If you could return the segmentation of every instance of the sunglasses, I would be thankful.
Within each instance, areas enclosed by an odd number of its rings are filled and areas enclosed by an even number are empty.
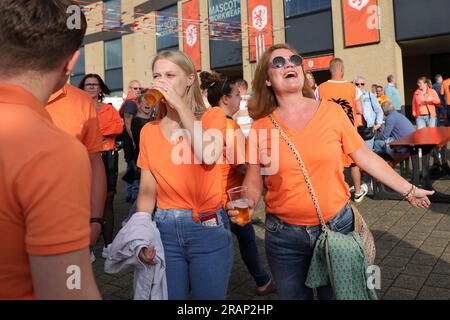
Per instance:
[[[365,83],[355,83],[356,86],[365,86]]]
[[[297,55],[293,55],[287,58],[280,56],[275,57],[271,62],[271,65],[275,68],[280,68],[284,67],[288,60],[292,65],[298,66],[302,65],[303,61],[303,59],[301,56]]]

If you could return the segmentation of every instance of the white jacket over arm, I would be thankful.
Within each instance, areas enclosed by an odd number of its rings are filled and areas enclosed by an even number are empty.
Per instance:
[[[134,300],[168,300],[165,263],[164,251],[159,232],[150,214],[138,212],[133,215],[126,224],[119,232],[111,245],[104,269],[108,273],[117,273],[129,266],[134,267]],[[154,247],[156,251],[155,265],[149,265],[144,263],[139,259],[138,255],[142,247]]]

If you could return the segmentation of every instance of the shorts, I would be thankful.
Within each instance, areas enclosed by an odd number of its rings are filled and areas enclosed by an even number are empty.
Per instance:
[[[111,150],[109,151],[105,151],[101,153],[105,169],[105,171],[107,182],[107,192],[112,192],[116,193],[116,187],[118,176],[118,152],[115,150]]]

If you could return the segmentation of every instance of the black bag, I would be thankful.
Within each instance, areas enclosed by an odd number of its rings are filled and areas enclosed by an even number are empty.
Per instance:
[[[370,140],[375,137],[375,132],[373,128],[374,127],[370,127],[370,128],[366,126],[361,126],[357,128],[357,130],[359,134],[362,138],[364,140]]]

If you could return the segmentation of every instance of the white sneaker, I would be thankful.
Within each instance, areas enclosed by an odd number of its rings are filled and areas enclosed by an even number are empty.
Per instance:
[[[93,263],[96,261],[96,258],[93,251],[90,251],[90,262]]]
[[[355,187],[353,186],[352,185],[349,189],[349,192],[352,193],[355,191]]]
[[[366,184],[362,184],[361,187],[361,192],[362,193],[358,194],[355,193],[354,197],[354,201],[358,203],[362,202],[362,201],[367,193],[368,193],[368,186]]]
[[[102,256],[102,257],[106,259],[108,257],[111,245],[110,243],[107,247],[103,247]]]

